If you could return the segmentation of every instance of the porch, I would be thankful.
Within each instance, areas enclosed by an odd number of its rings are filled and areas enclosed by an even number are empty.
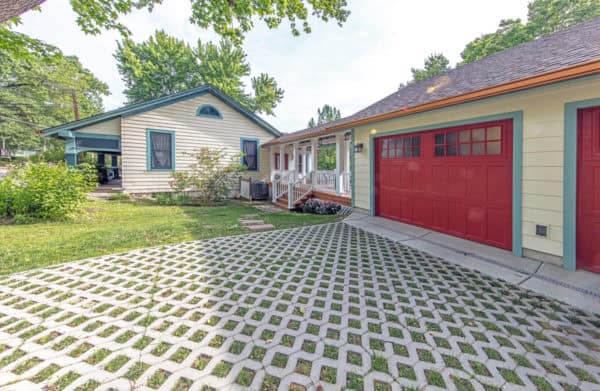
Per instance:
[[[289,209],[308,198],[317,198],[351,206],[352,181],[351,172],[351,151],[352,145],[351,132],[341,132],[341,133],[320,137],[315,137],[295,142],[272,145],[268,147],[270,166],[270,178],[272,185],[272,201],[282,205],[286,204]]]

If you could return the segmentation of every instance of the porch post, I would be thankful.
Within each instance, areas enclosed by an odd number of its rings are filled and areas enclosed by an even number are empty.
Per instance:
[[[318,140],[319,139],[315,138],[311,140],[311,168],[312,172],[316,172],[318,169],[318,158],[317,154],[318,146]]]
[[[298,160],[297,160],[299,156],[298,149],[299,144],[294,142],[293,147],[292,155],[293,161],[293,165],[291,169],[294,173],[293,174],[293,178],[294,182],[297,179],[298,175]]]
[[[336,169],[335,173],[336,181],[336,194],[341,194],[343,188],[342,179],[343,175],[342,174],[342,151],[344,140],[344,136],[337,134],[335,138],[336,146]]]
[[[283,144],[280,145],[279,164],[279,172],[281,177],[283,177],[284,169],[284,161],[285,145]]]
[[[74,138],[69,138],[65,140],[65,151],[66,161],[67,165],[72,166],[74,166],[78,164],[77,159],[77,154],[76,143]]]

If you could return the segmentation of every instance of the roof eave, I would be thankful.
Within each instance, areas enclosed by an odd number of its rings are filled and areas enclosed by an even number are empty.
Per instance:
[[[326,128],[326,132],[330,133],[342,129],[355,127],[423,112],[492,97],[542,86],[592,75],[600,73],[600,59],[592,61],[526,78],[511,82],[439,100],[408,108],[393,111],[365,118]]]
[[[313,133],[307,133],[281,141],[275,139],[265,144],[264,147],[288,143],[292,143],[300,140],[322,136],[333,133],[337,131],[350,129],[355,127],[397,118],[417,113],[425,112],[441,108],[488,98],[509,93],[574,79],[592,75],[600,73],[600,59],[561,69],[498,85],[415,106],[392,111],[381,114],[352,121],[344,122]]]

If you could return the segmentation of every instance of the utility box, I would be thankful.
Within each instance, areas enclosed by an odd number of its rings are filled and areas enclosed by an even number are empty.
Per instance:
[[[261,181],[252,181],[250,186],[251,200],[269,200],[269,187],[267,182]]]

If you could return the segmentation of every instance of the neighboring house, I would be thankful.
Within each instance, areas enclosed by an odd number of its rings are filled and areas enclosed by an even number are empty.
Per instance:
[[[585,269],[600,273],[600,17],[490,56],[429,79],[412,83],[351,116],[320,126],[285,135],[262,145],[269,158],[275,198],[290,196],[290,203],[329,182],[315,168],[315,151],[322,142],[336,142],[338,154],[338,167],[332,174],[330,189],[339,194],[350,193],[352,205],[376,215],[509,250],[515,254],[561,264],[567,269]]]
[[[171,172],[185,170],[195,161],[190,154],[202,147],[224,148],[232,157],[244,153],[243,161],[249,168],[243,175],[257,179],[269,177],[269,164],[268,155],[259,153],[261,144],[279,136],[279,131],[213,86],[205,85],[193,89],[137,104],[127,106],[101,114],[44,130],[42,135],[60,138],[65,141],[67,162],[76,165],[79,153],[85,151],[98,153],[99,160],[109,167],[117,167],[120,161],[119,174],[123,191],[130,193],[154,193],[170,191]]]

